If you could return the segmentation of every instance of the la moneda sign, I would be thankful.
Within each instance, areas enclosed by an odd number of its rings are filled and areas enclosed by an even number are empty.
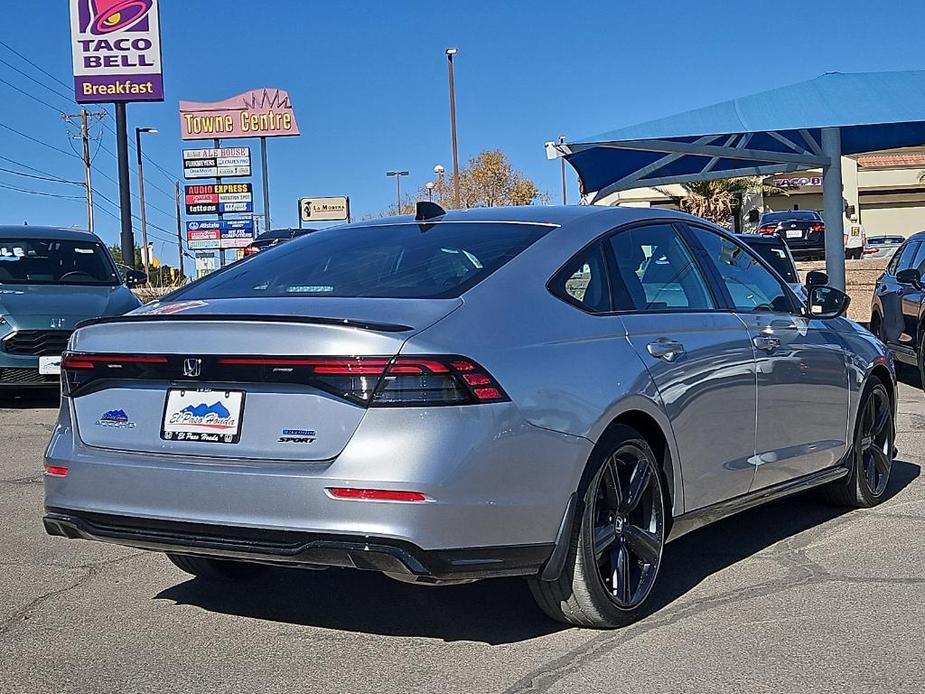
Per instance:
[[[158,0],[70,0],[70,13],[73,68],[76,102],[81,103],[106,102],[163,101],[164,97],[160,46]]]
[[[264,88],[253,90],[219,102],[203,103],[180,101],[180,115],[181,137],[185,140],[205,139],[292,136],[300,134],[288,93],[282,89]]]

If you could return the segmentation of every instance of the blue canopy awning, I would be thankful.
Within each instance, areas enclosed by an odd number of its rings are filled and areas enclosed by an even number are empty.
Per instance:
[[[594,193],[593,200],[620,190],[671,183],[767,174],[827,166],[831,158],[823,154],[821,130],[835,127],[841,131],[841,153],[847,155],[892,148],[925,144],[925,71],[879,73],[828,73],[815,79],[597,135],[574,142],[552,145],[578,172],[583,193]]]

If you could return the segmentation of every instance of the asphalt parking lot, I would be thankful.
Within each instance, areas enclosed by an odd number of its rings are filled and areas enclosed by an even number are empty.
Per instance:
[[[698,531],[669,546],[654,614],[622,631],[598,632],[565,628],[542,617],[521,580],[501,580],[448,588],[410,587],[377,575],[342,571],[273,570],[269,576],[246,584],[218,587],[189,578],[157,554],[45,536],[42,529],[41,454],[55,418],[54,398],[5,401],[0,414],[0,693],[13,693],[322,692],[640,692],[925,692],[925,478],[925,396],[917,385],[901,384],[898,454],[889,500],[874,510],[848,512],[819,504],[811,495],[787,500]]]

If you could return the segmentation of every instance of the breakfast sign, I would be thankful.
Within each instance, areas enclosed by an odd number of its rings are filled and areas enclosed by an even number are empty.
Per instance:
[[[282,89],[262,88],[244,93],[219,102],[207,103],[180,101],[180,116],[181,136],[183,140],[294,136],[300,134],[288,93]]]

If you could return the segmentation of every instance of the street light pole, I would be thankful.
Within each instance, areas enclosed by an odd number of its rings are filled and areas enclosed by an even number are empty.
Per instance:
[[[458,52],[458,48],[448,48],[444,51],[447,57],[448,65],[449,96],[451,129],[452,150],[453,164],[453,194],[452,198],[454,207],[458,208],[460,205],[459,190],[459,168],[457,139],[456,116],[455,91],[454,68],[454,57]]]
[[[435,186],[434,182],[429,181],[424,185],[427,191],[428,197],[428,201],[432,203],[433,190]]]
[[[401,177],[409,175],[409,171],[392,170],[386,172],[386,175],[395,177],[396,181],[396,189],[397,197],[396,214],[401,215],[401,196],[400,183]]]
[[[136,126],[135,130],[136,140],[136,152],[138,171],[139,195],[143,249],[142,254],[142,261],[145,273],[149,275],[149,267],[150,259],[147,233],[143,167],[143,162],[141,138],[142,133],[157,134],[157,129],[147,127],[141,128]],[[150,285],[150,278],[148,282]]]
[[[567,189],[566,166],[566,161],[564,157],[560,157],[561,167],[562,200],[563,205],[567,205]],[[559,135],[559,143],[564,144],[566,140],[565,135]]]

